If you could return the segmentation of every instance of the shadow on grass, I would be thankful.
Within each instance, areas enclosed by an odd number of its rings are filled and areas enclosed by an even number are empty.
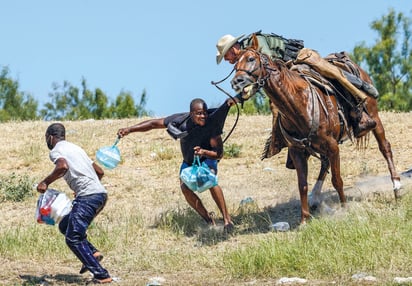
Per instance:
[[[262,209],[254,202],[241,205],[235,212],[231,214],[235,227],[233,231],[229,233],[225,232],[223,225],[223,221],[220,217],[215,219],[217,226],[213,226],[207,225],[197,213],[190,208],[169,210],[162,213],[157,218],[153,227],[167,230],[177,234],[189,237],[195,236],[200,245],[213,245],[226,240],[232,236],[256,233],[266,233],[272,231],[272,224],[281,221],[287,221],[290,225],[292,230],[299,226],[300,218],[300,203],[297,199],[288,202],[271,207]]]
[[[52,285],[56,283],[72,284],[76,285],[80,284],[84,284],[86,283],[85,279],[81,275],[69,274],[60,274],[56,275],[45,275],[41,276],[27,275],[20,275],[20,278],[25,281],[20,285],[28,286],[29,285],[48,285],[48,284]]]
[[[254,233],[267,233],[273,231],[272,224],[279,222],[288,222],[290,226],[290,231],[296,230],[300,227],[301,209],[301,203],[299,199],[291,199],[290,201],[262,208],[253,199],[247,203],[241,203],[235,213],[231,213],[232,219],[235,225],[235,229],[229,234],[224,232],[223,221],[220,217],[215,219],[217,226],[213,226],[207,225],[197,213],[193,209],[189,208],[168,210],[159,215],[153,227],[167,230],[179,235],[190,237],[195,236],[200,245],[213,245],[226,240],[231,236],[251,234]],[[337,191],[332,189],[322,191],[322,204],[318,207],[310,210],[311,214],[314,218],[333,215],[336,210],[340,208],[340,203]],[[348,203],[355,201],[361,201],[366,199],[365,193],[360,187],[349,187],[344,190]],[[376,192],[376,185],[381,185],[376,178],[367,181],[368,189],[374,189]],[[380,194],[374,194],[375,199]]]

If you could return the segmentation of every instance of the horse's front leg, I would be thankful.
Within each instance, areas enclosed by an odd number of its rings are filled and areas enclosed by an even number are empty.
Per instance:
[[[301,224],[305,224],[308,219],[310,218],[310,214],[308,202],[308,185],[307,181],[308,169],[308,165],[307,161],[308,157],[307,153],[304,150],[290,147],[289,150],[289,154],[294,164],[297,174],[299,194],[300,194],[301,208]]]
[[[316,182],[310,194],[309,195],[309,205],[312,210],[318,208],[321,204],[322,199],[321,197],[321,193],[324,181],[330,166],[330,163],[328,158],[322,155],[321,158],[321,166],[319,174]]]
[[[346,202],[346,198],[344,194],[343,187],[343,181],[340,172],[340,152],[339,147],[337,142],[333,143],[329,145],[328,155],[330,163],[331,169],[332,183],[338,194],[341,203],[343,206]]]
[[[392,151],[390,142],[386,138],[384,128],[380,119],[377,115],[373,117],[377,124],[376,128],[373,131],[374,136],[378,144],[381,153],[385,159],[389,170],[391,175],[391,179],[393,184],[393,188],[394,194],[396,199],[400,197],[400,192],[401,186],[400,177],[397,172],[394,164]]]

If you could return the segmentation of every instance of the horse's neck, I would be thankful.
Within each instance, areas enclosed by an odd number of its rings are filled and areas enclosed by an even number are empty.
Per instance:
[[[274,105],[278,108],[280,113],[297,127],[304,127],[307,123],[310,116],[309,113],[312,109],[307,105],[311,104],[311,100],[308,96],[309,92],[307,92],[308,84],[305,89],[301,87],[294,89],[290,82],[286,82],[281,80],[280,76],[274,77],[271,76],[268,80],[265,86],[265,92],[270,98]],[[301,81],[300,84],[304,84]]]

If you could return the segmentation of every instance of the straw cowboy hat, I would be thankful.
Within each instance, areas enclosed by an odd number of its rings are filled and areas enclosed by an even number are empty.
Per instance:
[[[244,35],[238,36],[240,37],[235,37],[229,34],[228,34],[226,35],[225,35],[219,39],[216,45],[217,49],[217,53],[216,58],[217,64],[219,64],[227,52],[238,40],[244,36]]]

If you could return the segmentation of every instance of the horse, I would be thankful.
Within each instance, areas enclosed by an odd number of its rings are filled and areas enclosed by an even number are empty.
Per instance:
[[[337,89],[330,85],[315,84],[296,69],[291,68],[282,60],[272,60],[266,55],[259,52],[257,38],[253,35],[253,44],[241,53],[234,68],[235,74],[231,82],[232,88],[246,100],[263,88],[271,103],[277,107],[279,113],[278,121],[283,137],[287,144],[288,154],[297,173],[298,184],[301,206],[301,224],[305,224],[311,215],[308,200],[308,157],[317,156],[322,161],[318,177],[311,193],[313,205],[319,204],[322,185],[327,173],[331,169],[331,181],[337,193],[342,206],[346,206],[346,199],[343,189],[343,182],[340,170],[340,154],[339,145],[348,139],[352,139],[353,127],[347,123],[351,122],[350,111],[350,102],[337,97]],[[376,122],[376,126],[372,131],[381,152],[387,163],[393,185],[395,199],[399,198],[401,185],[400,178],[395,168],[390,142],[386,139],[384,127],[379,117],[376,98],[368,96],[365,102],[369,116]],[[372,82],[368,74],[354,63],[359,71],[360,78],[371,85]]]

